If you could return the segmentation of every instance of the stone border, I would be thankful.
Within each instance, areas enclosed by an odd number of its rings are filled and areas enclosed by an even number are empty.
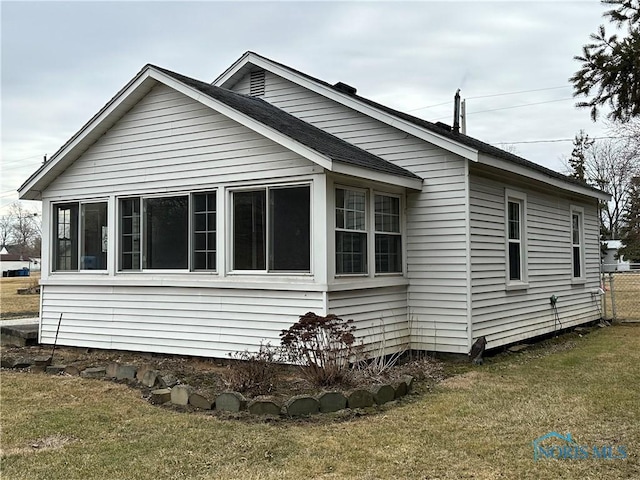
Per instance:
[[[122,380],[152,389],[148,401],[155,405],[163,405],[190,406],[199,410],[212,410],[220,412],[247,412],[252,415],[269,416],[304,417],[316,414],[336,412],[346,409],[357,409],[383,405],[407,395],[413,387],[414,378],[408,374],[403,379],[392,384],[375,384],[368,388],[359,388],[346,391],[324,391],[317,395],[296,395],[282,403],[268,397],[259,397],[247,400],[241,393],[230,391],[222,392],[213,398],[191,386],[183,384],[172,374],[155,370],[148,366],[139,368],[134,365],[113,362],[106,366],[91,367],[81,370],[72,365],[51,365],[51,356],[33,357],[2,357],[0,367],[11,369],[28,369],[34,372],[42,372],[53,375],[72,375],[91,379]]]

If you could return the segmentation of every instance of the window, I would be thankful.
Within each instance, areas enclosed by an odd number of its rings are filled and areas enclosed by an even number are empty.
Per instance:
[[[366,191],[337,188],[336,193],[336,274],[367,274],[367,241],[366,218]]]
[[[120,200],[120,261],[119,266],[121,270],[160,269],[189,269],[189,196],[171,196],[171,197],[129,198]]]
[[[193,241],[194,247],[194,270],[216,270],[216,193],[193,194],[194,206],[193,210],[194,220],[194,237]]]
[[[400,198],[383,195],[375,195],[375,261],[376,273],[395,273],[402,272],[402,247],[400,227]]]
[[[87,203],[60,204],[54,206],[54,231],[55,239],[53,243],[54,254],[53,271],[99,270],[107,270],[107,202],[101,202]]]
[[[519,288],[527,285],[527,261],[526,238],[526,195],[519,192],[506,191],[505,218],[506,258],[506,274],[507,286]]]
[[[238,191],[233,193],[233,270],[263,270],[285,272],[310,272],[310,186],[296,186],[294,187],[273,187],[249,191]]]
[[[584,279],[583,234],[583,210],[576,207],[571,207],[571,234],[572,256],[572,279]]]

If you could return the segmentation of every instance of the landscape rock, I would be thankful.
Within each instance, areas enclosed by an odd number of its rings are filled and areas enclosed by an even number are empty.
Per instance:
[[[113,362],[108,365],[107,366],[105,370],[105,376],[109,378],[116,378],[117,372],[119,365],[118,363]]]
[[[316,397],[319,403],[319,411],[323,413],[335,412],[347,408],[347,398],[340,392],[323,392]]]
[[[150,402],[157,405],[166,403],[171,400],[171,389],[167,388],[153,390],[150,395]]]
[[[301,416],[308,416],[319,412],[319,403],[317,399],[310,396],[301,395],[293,397],[286,402],[285,407],[287,414],[292,417]]]
[[[171,388],[176,385],[178,384],[179,380],[173,374],[164,372],[159,376],[158,381],[159,385],[163,388]]]
[[[530,347],[532,345],[526,344],[520,344],[518,345],[509,346],[508,351],[512,353],[517,353],[526,349]]]
[[[144,377],[145,374],[150,370],[152,370],[152,366],[145,364],[138,368],[136,374],[136,380],[141,383],[143,383]]]
[[[374,400],[372,393],[370,391],[362,389],[358,389],[351,391],[347,398],[348,402],[348,407],[353,409],[356,408],[364,408],[373,406]]]
[[[187,385],[177,385],[171,388],[171,394],[170,399],[172,404],[178,405],[182,405],[184,406],[189,404],[189,397],[193,392],[193,388]]]
[[[134,380],[136,377],[137,367],[132,365],[119,365],[116,370],[116,379],[121,380],[125,379],[130,380]]]
[[[25,357],[10,357],[3,356],[0,362],[0,365],[4,368],[18,369],[29,368],[35,364],[35,360]]]
[[[215,401],[215,409],[222,411],[236,412],[246,409],[247,402],[244,396],[237,392],[224,392],[217,397]]]
[[[91,367],[93,368],[88,368],[84,370],[80,373],[80,376],[84,378],[101,378],[105,377],[106,373],[106,368],[104,367]]]
[[[410,375],[405,375],[402,380],[403,381],[404,381],[407,387],[407,393],[408,393],[412,390],[414,382],[414,377]]]
[[[52,375],[58,375],[64,373],[66,366],[64,365],[48,365],[50,366],[46,366],[46,373]]]
[[[140,382],[145,386],[150,388],[155,386],[159,382],[158,378],[160,374],[157,370],[147,369],[144,374]]]
[[[380,385],[377,385],[372,388],[371,392],[373,396],[375,403],[379,405],[382,405],[391,401],[395,400],[395,389],[391,385],[384,384]]]
[[[68,366],[66,366],[64,373],[68,375],[77,376],[79,376],[81,372],[80,373],[80,369],[76,366],[72,365]]]
[[[396,399],[400,398],[404,396],[408,393],[408,388],[406,382],[403,380],[399,381],[394,384],[395,393],[395,397]]]
[[[266,415],[279,416],[282,410],[280,405],[273,401],[265,399],[257,399],[250,402],[247,408],[250,413],[256,415]]]
[[[211,410],[214,402],[203,393],[193,392],[189,397],[189,403],[196,408],[207,410]]]
[[[36,366],[45,366],[45,367],[52,364],[52,356],[50,355],[42,355],[40,356],[35,356],[34,361]]]

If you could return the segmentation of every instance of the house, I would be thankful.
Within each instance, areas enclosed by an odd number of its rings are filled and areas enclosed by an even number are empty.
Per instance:
[[[31,266],[31,260],[30,258],[15,254],[10,254],[4,246],[0,251],[0,271],[2,272],[2,276],[24,276],[25,269],[27,274]]]
[[[556,324],[549,298],[555,294],[561,325],[568,327],[598,319],[599,280],[598,201],[610,198],[607,194],[449,128],[396,111],[358,95],[356,89],[343,83],[330,84],[249,51],[210,84],[148,64],[18,189],[21,198],[43,203],[43,254],[40,341],[52,344],[62,314],[57,344],[219,357],[232,352],[257,349],[263,339],[278,345],[280,332],[308,311],[352,319],[367,347],[388,352],[402,348],[467,354],[474,339],[485,335],[489,349],[555,331]]]
[[[624,260],[624,256],[618,256],[619,249],[622,248],[622,242],[619,240],[605,240],[603,244],[605,254],[602,260],[604,272],[629,271],[630,269],[630,261]]]

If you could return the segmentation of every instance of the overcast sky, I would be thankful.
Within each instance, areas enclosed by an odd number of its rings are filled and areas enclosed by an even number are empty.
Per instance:
[[[18,199],[16,189],[38,168],[44,154],[51,155],[67,140],[148,62],[206,81],[212,81],[247,50],[252,51],[329,82],[342,81],[356,87],[360,95],[431,121],[453,122],[453,95],[458,87],[467,102],[467,134],[492,144],[570,139],[582,128],[593,136],[607,135],[603,123],[591,123],[588,111],[576,109],[568,79],[580,65],[573,58],[603,20],[599,1],[489,2],[230,2],[1,2],[2,179],[0,189],[0,208]],[[514,143],[517,155],[562,172],[564,168],[561,157],[571,152],[570,142]]]

